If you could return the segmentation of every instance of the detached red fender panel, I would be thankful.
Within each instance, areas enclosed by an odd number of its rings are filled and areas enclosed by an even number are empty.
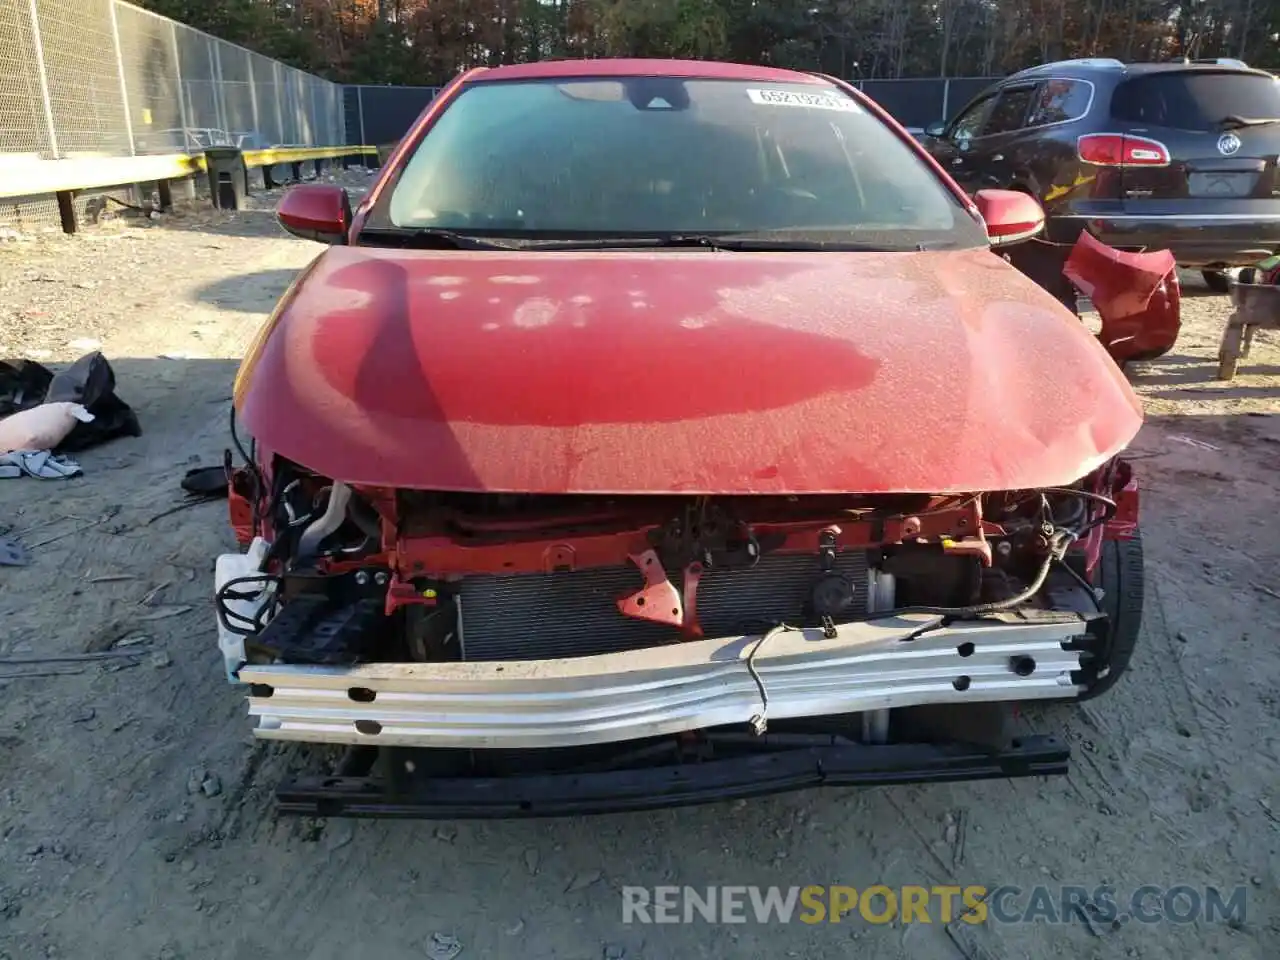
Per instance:
[[[1180,329],[1180,289],[1173,254],[1169,251],[1134,253],[1117,250],[1102,243],[1087,232],[1082,232],[1063,269],[1067,278],[1090,299],[1102,320],[1099,340],[1119,365],[1132,360],[1152,359],[1169,351],[1175,343]]]

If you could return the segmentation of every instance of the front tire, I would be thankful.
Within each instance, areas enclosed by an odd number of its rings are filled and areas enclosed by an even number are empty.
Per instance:
[[[1144,600],[1144,567],[1143,548],[1140,532],[1136,531],[1130,540],[1104,541],[1096,583],[1103,591],[1101,605],[1109,620],[1108,637],[1094,664],[1087,672],[1086,689],[1079,695],[1078,700],[1088,700],[1106,693],[1127,670],[1136,647],[1140,632]]]

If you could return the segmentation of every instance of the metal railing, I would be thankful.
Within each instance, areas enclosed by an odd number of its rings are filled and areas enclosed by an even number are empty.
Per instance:
[[[240,148],[247,154],[283,147],[331,150],[346,144],[342,87],[119,0],[0,0],[0,220],[73,228],[80,191],[119,192],[113,188],[134,183],[156,182],[163,200],[182,171],[201,172],[205,149],[219,146]]]
[[[303,180],[302,163],[310,161],[319,179],[326,163],[340,159],[345,167],[354,162],[367,167],[380,165],[376,146],[343,145],[339,146],[283,146],[246,150],[232,146],[210,147],[202,153],[178,153],[125,156],[88,155],[49,160],[25,154],[0,154],[0,200],[52,195],[64,233],[76,233],[80,224],[75,199],[82,192],[130,184],[134,190],[154,183],[159,209],[167,212],[173,205],[175,183],[183,185],[187,199],[195,197],[194,175],[207,174],[210,199],[215,207],[240,210],[251,191],[250,170],[259,169],[265,190],[281,185],[273,174],[273,167],[284,166],[291,168],[291,179],[296,182]],[[154,192],[147,186],[146,195]]]
[[[210,145],[231,145],[251,149],[277,145],[335,145],[345,143],[342,87],[119,0],[0,0],[0,154],[19,153],[54,159],[91,153],[118,156],[196,152]]]

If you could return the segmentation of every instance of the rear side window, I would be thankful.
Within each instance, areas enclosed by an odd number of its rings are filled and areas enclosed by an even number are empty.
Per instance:
[[[983,131],[983,136],[1008,132],[1025,127],[1027,115],[1035,92],[1035,87],[1010,88],[1001,93]]]
[[[1051,79],[1042,84],[1036,91],[1028,125],[1032,127],[1080,119],[1088,111],[1092,97],[1092,85],[1084,81],[1065,79]]]
[[[1257,74],[1229,71],[1152,73],[1133,78],[1118,86],[1112,97],[1112,116],[1121,121],[1199,131],[1218,131],[1224,118],[1231,116],[1247,118],[1280,118],[1280,80]]]

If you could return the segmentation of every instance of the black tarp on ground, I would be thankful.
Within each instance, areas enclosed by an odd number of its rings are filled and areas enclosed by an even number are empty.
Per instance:
[[[58,453],[84,450],[120,436],[141,436],[141,430],[136,414],[115,392],[115,374],[106,358],[99,351],[85,355],[57,375],[37,362],[26,360],[0,361],[0,418],[49,402],[68,402],[82,404],[95,419],[90,423],[78,422],[58,448]]]

